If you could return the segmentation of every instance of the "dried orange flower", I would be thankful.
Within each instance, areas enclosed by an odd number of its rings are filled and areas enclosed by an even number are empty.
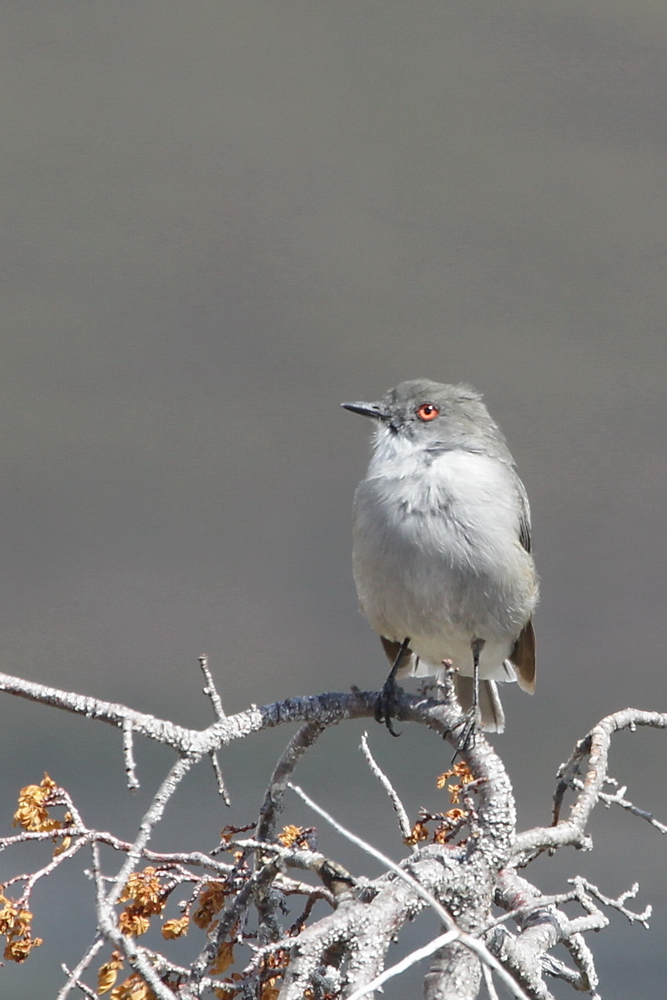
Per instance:
[[[13,817],[13,826],[21,826],[26,830],[32,832],[50,831],[62,828],[62,822],[49,818],[48,807],[48,800],[58,786],[46,773],[40,785],[29,785],[21,789],[18,800],[18,808]]]
[[[123,934],[127,936],[136,937],[146,933],[150,925],[150,921],[140,908],[133,907],[128,907],[119,915],[119,928]]]
[[[285,825],[277,838],[280,843],[287,847],[293,846],[295,844],[302,832],[302,828],[294,825]]]
[[[223,942],[220,946],[216,957],[210,968],[211,974],[222,974],[234,963],[233,947],[233,943],[229,942]]]
[[[443,823],[436,829],[434,836],[434,843],[444,844],[452,833],[452,832],[468,815],[466,811],[459,808],[455,808],[448,811],[445,815]]]
[[[468,784],[475,780],[474,776],[465,762],[461,761],[452,768],[439,776],[436,781],[436,786],[440,789],[444,788],[450,777],[458,777],[462,785]]]
[[[263,972],[270,971],[274,974],[268,977],[262,985],[260,993],[260,1000],[275,1000],[279,994],[282,981],[282,975],[288,964],[289,960],[289,952],[284,949],[280,949],[274,953],[267,956],[263,963]],[[305,991],[304,997],[308,996],[308,991]],[[274,975],[277,971],[281,975]]]
[[[109,991],[115,984],[119,970],[123,967],[123,960],[120,952],[114,950],[110,960],[102,965],[98,971],[98,982],[97,993],[101,994]]]
[[[228,988],[217,988],[213,990],[215,996],[221,1000],[230,1000],[230,998],[236,996],[238,993],[238,989],[236,989],[230,985]]]
[[[226,826],[222,829],[220,836],[221,840],[221,845],[224,845],[225,849],[229,848],[232,842],[233,837],[235,834],[236,830],[234,827]]]
[[[5,935],[11,933],[18,915],[18,911],[13,901],[4,896],[4,894],[0,893],[0,903],[4,904],[0,910],[0,934]]]
[[[43,943],[42,939],[32,938],[30,925],[34,915],[26,909],[19,909],[13,900],[9,899],[0,892],[0,901],[3,905],[0,911],[0,934],[5,935],[7,939],[4,952],[4,958],[18,963],[24,962],[32,949],[39,946]]]
[[[72,839],[70,836],[65,836],[60,844],[54,848],[53,856],[56,857],[65,852],[71,845]]]
[[[4,953],[4,958],[15,962],[19,964],[26,960],[32,949],[39,946],[43,943],[42,939],[27,936],[22,938],[11,938],[7,941]]]
[[[409,846],[413,846],[422,841],[427,840],[429,836],[429,832],[424,822],[422,821],[417,821],[414,825],[410,834],[408,837],[404,838],[404,842]]]
[[[306,836],[310,832],[308,829],[294,825],[286,825],[277,837],[277,839],[284,847],[301,846],[308,846]]]
[[[110,1000],[155,1000],[155,995],[148,985],[139,974],[135,973],[114,989],[110,995]]]
[[[460,808],[453,808],[455,809],[448,810],[445,816],[448,823],[453,826],[457,824],[468,815],[467,811]]]
[[[147,867],[144,871],[132,874],[129,878],[119,900],[123,902],[133,899],[135,903],[135,909],[140,910],[147,916],[162,912],[167,902],[161,898],[162,888],[154,867]]]
[[[202,929],[208,929],[214,918],[224,904],[224,901],[229,892],[225,883],[209,882],[205,886],[199,897],[199,906],[193,915],[193,919],[196,925]]]
[[[189,923],[189,918],[185,916],[179,919],[171,919],[165,922],[162,927],[162,936],[168,940],[187,935]]]
[[[461,761],[450,770],[439,776],[436,781],[436,786],[440,789],[445,788],[450,777],[457,777],[460,782],[451,785],[448,789],[450,801],[455,804],[459,803],[464,786],[472,782],[476,779],[465,762]]]

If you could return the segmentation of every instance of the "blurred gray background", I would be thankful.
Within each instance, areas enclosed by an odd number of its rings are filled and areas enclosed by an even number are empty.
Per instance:
[[[523,826],[548,820],[556,767],[598,717],[627,705],[665,710],[665,507],[667,166],[667,18],[662,0],[412,0],[243,0],[209,3],[6,0],[0,11],[3,332],[0,371],[1,566],[0,669],[203,727],[212,718],[198,676],[197,655],[207,651],[229,712],[296,694],[379,686],[387,669],[378,641],[357,611],[349,559],[352,492],[366,464],[368,424],[339,409],[340,400],[373,398],[408,376],[473,383],[505,430],[533,504],[536,556],[544,587],[538,618],[539,682],[534,699],[506,688],[507,733],[495,740],[515,782]],[[141,793],[124,791],[119,735],[107,727],[3,697],[2,830],[8,834],[17,791],[47,771],[71,791],[88,822],[129,836],[172,757],[163,749],[139,745]],[[664,841],[642,821],[601,809],[593,822],[594,854],[562,853],[530,870],[544,890],[563,890],[568,876],[585,873],[614,896],[637,879],[657,912],[649,933],[613,915],[611,929],[589,941],[598,956],[604,1000],[665,998],[667,901]],[[155,845],[211,848],[223,823],[253,820],[273,761],[290,735],[286,730],[245,741],[222,754],[234,805],[225,812],[202,765],[173,803]],[[35,933],[46,940],[24,967],[0,969],[0,996],[41,1000],[58,992],[62,959],[74,965],[91,931],[90,886],[76,861],[34,892]],[[296,777],[345,821],[398,859],[403,852],[390,810],[356,750],[361,724],[326,733]],[[406,727],[399,741],[372,725],[370,741],[411,810],[443,807],[433,781],[450,759],[441,741]],[[647,732],[617,739],[611,769],[640,804],[666,819],[665,736]],[[332,833],[322,830],[321,846],[359,873],[376,870]],[[24,870],[38,854],[3,854],[0,880]],[[420,994],[417,974],[387,991],[389,998]],[[314,823],[303,807],[290,802],[285,821]],[[404,940],[416,943],[435,928],[427,921]]]

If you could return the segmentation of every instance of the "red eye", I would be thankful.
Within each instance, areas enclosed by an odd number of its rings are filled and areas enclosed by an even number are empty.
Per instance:
[[[438,407],[431,403],[422,403],[416,411],[416,414],[420,420],[426,422],[431,421],[438,417],[440,412]]]

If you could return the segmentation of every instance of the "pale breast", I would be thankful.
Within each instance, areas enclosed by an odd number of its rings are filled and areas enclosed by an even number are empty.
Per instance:
[[[532,613],[538,592],[532,559],[519,542],[519,507],[515,475],[508,466],[487,456],[452,450],[439,455],[427,465],[423,460],[381,476],[371,474],[360,484],[355,497],[353,568],[361,606],[375,630],[388,636],[435,635],[453,632],[505,643],[517,635]]]

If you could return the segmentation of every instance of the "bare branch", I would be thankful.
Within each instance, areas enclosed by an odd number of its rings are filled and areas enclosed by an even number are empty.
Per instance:
[[[397,815],[400,831],[404,841],[410,837],[412,828],[405,809],[397,793],[388,778],[380,768],[373,756],[368,745],[367,733],[365,731],[361,739],[360,747],[372,772],[378,779],[387,792]]]
[[[389,980],[401,974],[413,965],[428,957],[441,948],[457,939],[459,935],[457,930],[451,930],[434,939],[426,945],[413,951],[399,962],[384,971],[363,987],[350,995],[346,1000],[359,1000],[380,987]]]
[[[217,755],[215,751],[211,751],[209,755],[216,780],[219,795],[220,795],[227,806],[231,806],[231,801],[227,791],[224,779]]]
[[[652,914],[652,908],[649,904],[642,913],[637,913],[628,909],[624,905],[627,900],[636,898],[640,886],[636,881],[630,889],[622,893],[616,899],[605,896],[596,886],[580,876],[567,880],[575,886],[575,890],[578,894],[576,898],[584,898],[586,891],[605,905],[615,909],[626,917],[630,923],[639,922],[648,930],[648,921]]]
[[[99,1000],[99,995],[91,988],[87,986],[84,982],[77,978],[76,978],[71,981],[73,986],[80,990],[86,996],[90,998],[90,1000]],[[68,977],[72,977],[72,972],[67,965],[63,963],[61,967]]]
[[[607,776],[608,752],[612,735],[624,729],[634,730],[639,726],[667,729],[667,713],[647,712],[629,708],[606,717],[597,724],[584,739],[580,741],[571,757],[559,770],[559,782],[554,799],[554,813],[556,824],[548,828],[535,828],[517,835],[514,850],[518,863],[523,863],[537,852],[566,845],[571,845],[583,849],[590,849],[590,839],[585,832],[586,825],[593,809],[598,800]],[[565,790],[570,787],[573,775],[578,772],[579,762],[589,756],[589,767],[583,782],[583,787],[571,809],[569,818],[564,821],[558,819],[559,810]]]
[[[191,757],[182,757],[172,766],[153,799],[147,811],[141,821],[138,835],[131,847],[125,861],[114,880],[115,884],[105,901],[106,907],[110,908],[118,901],[127,880],[139,859],[151,836],[153,828],[161,819],[167,803],[174,793],[181,781],[193,765],[194,761]]]
[[[306,723],[292,738],[277,763],[270,780],[260,812],[255,836],[258,841],[268,841],[273,839],[278,818],[282,810],[284,795],[288,780],[301,757],[314,743],[326,727],[323,723],[315,721]]]
[[[516,1000],[526,1000],[526,995],[514,979],[488,950],[482,942],[458,928],[449,913],[431,893],[427,891],[419,881],[381,852],[341,825],[328,813],[318,805],[298,787],[290,783],[289,787],[308,805],[328,822],[335,829],[353,843],[381,862],[400,878],[425,902],[434,910],[448,930],[455,931],[455,936],[450,940],[457,940],[476,955],[482,961],[497,973]]]
[[[586,827],[595,803],[616,804],[667,833],[667,827],[626,799],[626,789],[607,776],[607,754],[613,733],[642,725],[667,729],[667,715],[627,709],[598,722],[561,768],[554,801],[555,826],[515,833],[515,806],[509,779],[499,758],[480,733],[464,756],[468,771],[455,795],[465,819],[456,837],[419,847],[398,864],[344,827],[289,780],[302,756],[329,725],[374,714],[376,694],[356,691],[290,699],[226,717],[205,657],[199,658],[216,720],[203,730],[188,729],[129,708],[0,675],[0,690],[111,724],[121,730],[128,786],[138,787],[132,742],[134,732],[172,747],[179,756],[153,796],[133,843],[87,827],[62,788],[47,798],[41,785],[23,788],[19,804],[23,833],[0,840],[0,851],[21,842],[56,840],[60,852],[35,872],[12,876],[5,885],[23,884],[22,898],[7,901],[6,922],[13,920],[11,906],[26,906],[35,884],[91,844],[100,932],[58,995],[63,1000],[76,988],[93,1000],[98,996],[81,978],[105,940],[114,946],[159,1000],[201,1000],[203,991],[234,992],[246,998],[279,990],[281,1000],[300,1000],[305,995],[366,996],[419,960],[432,955],[425,996],[431,1000],[476,1000],[483,978],[490,1000],[497,1000],[497,982],[516,1000],[552,1000],[543,976],[557,976],[577,991],[595,993],[598,976],[583,934],[605,928],[609,918],[599,906],[608,906],[646,927],[651,907],[640,913],[628,908],[638,886],[611,899],[582,877],[573,878],[567,892],[547,897],[508,866],[526,865],[543,850],[570,844],[582,849],[591,846]],[[234,865],[200,852],[161,853],[149,850],[150,837],[186,773],[205,756],[210,757],[220,794],[227,797],[216,751],[231,741],[265,729],[292,722],[302,723],[278,761],[267,788],[253,839],[229,841],[249,826],[228,828],[217,850],[234,849]],[[345,838],[381,862],[388,871],[375,879],[353,879],[341,865],[315,850],[304,830],[286,828],[282,844],[275,843],[276,827],[288,786]],[[126,930],[163,910],[179,885],[190,894],[165,936],[182,935],[197,902],[193,923],[209,927],[209,937],[188,969],[141,945]],[[428,726],[449,740],[461,721],[450,680],[443,702],[398,694],[399,718]],[[383,971],[389,945],[403,925],[427,904],[437,914],[445,932]],[[138,893],[119,917],[116,907],[139,861],[156,863],[132,881],[147,879],[155,908],[142,911]],[[393,785],[374,760],[365,734],[361,746],[368,764],[391,799],[403,838],[411,834],[408,816]],[[250,948],[254,956],[233,982],[210,978],[240,956],[236,946]],[[101,843],[126,855],[115,876],[103,875],[98,858]],[[304,910],[289,929],[284,928],[287,896],[302,895]],[[323,884],[314,886],[284,874],[288,868],[314,872]],[[551,957],[550,950],[560,942],[570,952],[571,968]],[[566,820],[559,815],[566,789],[574,789],[575,801]],[[334,909],[323,917],[312,918],[315,901],[324,899]],[[71,815],[63,822],[48,815],[52,805],[66,806]],[[38,940],[15,933],[15,946],[34,947]],[[575,901],[584,911],[572,917],[561,906]],[[491,920],[493,895],[505,914]]]
[[[563,939],[563,943],[574,962],[578,972],[570,982],[576,990],[594,993],[597,987],[599,980],[592,953],[586,944],[581,933],[574,933]]]
[[[139,789],[140,785],[136,775],[136,766],[133,753],[133,725],[131,719],[127,718],[122,722],[123,744],[123,750],[128,789],[133,790]]]
[[[482,965],[482,973],[489,1000],[499,1000],[493,981],[491,970],[486,965]]]
[[[210,698],[216,718],[223,721],[226,717],[221,699],[214,682],[212,675],[208,666],[208,655],[203,655],[199,657],[199,664],[204,675],[206,683],[203,693]]]
[[[449,930],[456,929],[455,924],[451,916],[435,897],[424,888],[416,879],[397,864],[377,849],[343,826],[317,804],[298,786],[288,783],[289,787],[312,809],[325,819],[333,828],[348,840],[379,861],[409,885],[419,897],[433,909],[443,923]]]
[[[604,792],[599,792],[599,798],[608,809],[612,804],[616,804],[636,816],[645,820],[663,834],[667,834],[667,826],[654,818],[652,813],[641,809],[625,798],[626,786],[618,787],[618,782],[613,777],[607,777],[604,782],[617,787],[617,791],[612,794]],[[575,780],[575,787],[578,787],[580,783]]]
[[[90,965],[95,956],[105,944],[105,938],[99,933],[74,969],[67,973],[68,977],[66,982],[57,994],[56,1000],[66,1000],[73,988],[78,988],[80,977]]]

